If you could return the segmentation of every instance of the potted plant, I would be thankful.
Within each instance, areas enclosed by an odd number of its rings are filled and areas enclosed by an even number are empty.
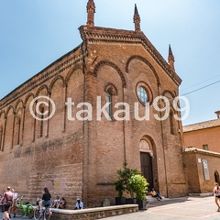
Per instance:
[[[131,176],[137,174],[138,172],[138,171],[133,169],[127,168],[127,167],[126,163],[123,168],[123,169],[118,170],[117,175],[118,173],[118,179],[115,183],[115,188],[118,193],[118,197],[115,198],[116,202],[116,205],[127,204],[133,204],[135,203],[133,193],[131,189],[129,189],[129,180]],[[123,195],[126,192],[128,192],[130,196],[130,198],[124,198]]]
[[[129,182],[128,187],[133,194],[135,194],[137,201],[138,206],[139,204],[139,209],[141,210],[146,208],[146,192],[148,188],[148,184],[146,179],[140,174],[134,174],[129,178]]]
[[[125,198],[123,197],[123,193],[125,189],[122,179],[119,179],[119,180],[115,182],[115,188],[118,193],[118,195],[115,199],[115,201],[116,205],[120,205],[125,204]]]

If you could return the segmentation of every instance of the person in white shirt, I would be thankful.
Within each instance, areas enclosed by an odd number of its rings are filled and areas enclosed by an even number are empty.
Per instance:
[[[18,193],[14,191],[16,190],[12,189],[11,192],[12,190],[12,197],[13,195],[12,199],[13,197],[12,202],[11,212],[14,216],[15,219],[16,216],[16,208],[17,210],[16,204],[18,197]]]
[[[84,205],[80,198],[77,198],[76,204],[75,205],[75,209],[81,210],[79,209],[84,209]]]
[[[58,195],[54,201],[53,202],[52,208],[53,206],[53,208],[57,208],[58,209],[60,205],[60,203],[61,201],[59,196]]]

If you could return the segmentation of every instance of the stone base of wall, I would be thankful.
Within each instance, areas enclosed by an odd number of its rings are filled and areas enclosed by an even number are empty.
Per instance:
[[[52,209],[53,214],[51,218],[51,220],[92,220],[104,218],[113,216],[126,214],[133,213],[138,211],[138,205],[123,205],[121,206],[113,206],[97,208],[88,209],[78,210],[68,210]]]
[[[210,193],[189,193],[189,196],[196,197],[208,197],[213,196],[213,192],[208,192]]]

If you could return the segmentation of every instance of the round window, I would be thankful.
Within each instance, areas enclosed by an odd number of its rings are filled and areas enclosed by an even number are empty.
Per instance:
[[[143,104],[147,104],[145,103],[149,102],[149,99],[147,91],[145,88],[146,87],[140,86],[138,86],[137,89],[137,95],[139,99],[139,101]]]

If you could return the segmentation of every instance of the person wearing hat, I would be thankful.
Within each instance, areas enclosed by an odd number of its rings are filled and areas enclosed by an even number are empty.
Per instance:
[[[12,205],[13,201],[13,193],[11,191],[11,187],[9,186],[8,185],[7,190],[4,194],[1,200],[1,202],[3,205],[3,220],[9,220],[10,218],[10,209]]]

